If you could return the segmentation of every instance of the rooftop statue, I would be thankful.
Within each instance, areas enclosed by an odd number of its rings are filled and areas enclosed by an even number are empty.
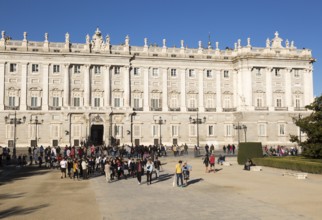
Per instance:
[[[95,51],[101,51],[99,50],[103,49],[104,45],[103,38],[101,32],[98,27],[97,28],[94,35],[92,37],[92,50]]]
[[[275,35],[275,37],[272,41],[272,48],[283,48],[282,43],[283,40],[280,38],[278,33],[276,30]]]

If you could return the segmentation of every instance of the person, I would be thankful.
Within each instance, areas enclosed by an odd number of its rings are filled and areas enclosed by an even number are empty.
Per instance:
[[[210,171],[208,172],[214,171],[215,173],[215,156],[213,152],[210,156],[209,160],[210,166]]]
[[[146,175],[147,173],[147,185],[151,184],[152,178],[152,173],[154,169],[154,165],[151,159],[152,158],[149,158],[146,164],[146,168],[147,172]]]
[[[142,174],[144,171],[143,172],[143,167],[140,159],[138,157],[136,165],[136,173],[139,186],[141,183],[141,178]]]
[[[180,159],[177,165],[176,163],[175,171],[177,182],[177,186],[180,187],[180,186],[183,187],[183,183],[182,168],[182,162]],[[179,185],[179,180],[180,178],[181,185]]]
[[[66,179],[66,172],[67,162],[65,158],[64,158],[60,161],[61,174],[61,178],[62,180],[65,176]]]
[[[87,158],[84,158],[81,163],[82,171],[83,180],[84,179],[88,179],[88,163],[86,159]]]
[[[244,166],[244,170],[248,170],[249,171],[251,166],[256,166],[252,161],[251,159],[247,159],[245,165]]]
[[[159,175],[161,164],[160,160],[159,160],[157,156],[156,159],[154,162],[154,166],[156,175],[156,179],[159,178]]]
[[[105,165],[104,171],[105,169],[105,174],[106,180],[109,184],[111,181],[111,171],[110,173],[111,168],[110,163],[107,159]]]
[[[217,161],[219,161],[217,163],[219,164],[220,163],[222,166],[224,161],[225,163],[225,156],[224,156],[220,154],[220,155]]]
[[[77,176],[77,180],[79,180],[79,170],[78,163],[77,159],[74,159],[73,164],[73,177],[74,181]]]
[[[204,159],[203,162],[204,163],[206,168],[205,172],[208,173],[209,171],[208,172],[209,162],[209,158],[208,154],[206,154]]]
[[[192,169],[191,165],[188,165],[187,162],[185,162],[182,167],[182,170],[184,182],[184,186],[187,186],[188,185],[188,181],[190,177],[190,173]]]

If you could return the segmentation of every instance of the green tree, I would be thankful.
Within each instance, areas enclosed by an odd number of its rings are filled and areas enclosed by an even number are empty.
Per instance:
[[[309,116],[302,118],[301,117],[297,118],[293,118],[296,125],[299,126],[301,131],[307,135],[306,141],[300,141],[299,136],[295,135],[291,135],[290,141],[298,143],[302,148],[302,155],[306,157],[315,158],[322,158],[322,95],[316,98],[315,98],[314,102],[306,106],[307,109],[311,111],[311,113]]]

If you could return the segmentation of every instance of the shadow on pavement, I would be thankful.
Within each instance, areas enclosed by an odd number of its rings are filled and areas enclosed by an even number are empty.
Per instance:
[[[27,166],[25,167],[11,167],[3,169],[1,173],[0,180],[0,186],[5,184],[13,182],[13,181],[25,179],[25,178],[37,175],[42,175],[51,171],[48,169],[40,168],[36,166]]]
[[[188,185],[190,185],[203,181],[203,178],[199,178],[197,179],[193,179],[189,181],[188,180]]]
[[[44,205],[35,206],[27,208],[23,208],[19,206],[12,207],[5,210],[1,210],[0,213],[0,219],[5,218],[12,217],[10,216],[24,215],[32,213],[38,210],[50,206],[47,204],[42,204]]]
[[[156,183],[165,181],[172,178],[174,175],[175,174],[163,174],[161,175],[160,175]]]
[[[23,197],[25,193],[21,193],[13,194],[6,193],[4,194],[0,194],[0,200],[7,199],[11,199]]]

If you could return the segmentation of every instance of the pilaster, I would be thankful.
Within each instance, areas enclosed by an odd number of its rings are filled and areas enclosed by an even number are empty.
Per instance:
[[[49,64],[43,64],[43,86],[42,84],[43,90],[43,95],[42,106],[42,110],[47,111],[48,109],[48,97],[49,91],[48,93],[49,87]]]
[[[222,112],[222,104],[221,87],[221,72],[222,71],[218,70],[213,71],[215,72],[216,80],[216,111],[218,112]]]
[[[145,112],[149,111],[149,68],[145,68],[143,69],[144,79],[144,91],[143,89],[144,93],[144,105],[143,107]]]
[[[84,65],[84,107],[89,107],[91,102],[90,103],[91,92],[91,88],[89,87],[91,87],[90,83],[91,85],[90,74],[90,65]]]
[[[5,74],[5,70],[6,64],[4,63],[0,63],[0,111],[3,111],[4,109],[4,103],[5,105],[4,100],[5,89],[5,85],[4,81],[5,82],[4,78]]]
[[[161,68],[162,82],[162,111],[168,111],[168,85],[167,87],[168,80],[167,82],[168,77],[168,73],[169,69],[164,69],[166,68],[162,69]]]
[[[21,65],[21,95],[20,110],[24,111],[25,109],[26,111],[27,91],[27,83],[28,67],[29,63],[24,63],[22,64]]]
[[[69,83],[70,78],[69,73],[70,75],[69,70],[69,68],[70,64],[65,64],[63,65],[64,69],[64,94],[63,92],[64,96],[64,107],[68,108],[69,106],[70,90],[70,81]]]
[[[123,76],[124,76],[123,80],[124,92],[124,106],[125,108],[129,108],[130,104],[131,95],[130,92],[130,70],[129,66],[126,66],[122,68]]]
[[[272,77],[271,68],[265,68],[266,85],[266,104],[270,111],[273,111],[274,109],[272,101]]]
[[[180,74],[181,90],[180,95],[181,93],[181,111],[184,112],[186,111],[186,69],[180,69]]]
[[[285,88],[285,107],[288,107],[291,111],[293,107],[292,104],[292,99],[291,84],[292,86],[291,79],[291,69],[289,68],[285,69],[284,68],[284,72]]]
[[[205,111],[204,104],[204,80],[203,82],[204,78],[204,71],[201,69],[199,69],[197,73],[198,75],[198,110],[199,112],[203,112]]]
[[[109,107],[111,106],[110,103],[111,105],[110,98],[110,93],[111,95],[110,88],[111,88],[110,85],[111,81],[110,80],[110,66],[105,66],[104,68],[103,66],[104,83],[104,105],[105,107]]]

